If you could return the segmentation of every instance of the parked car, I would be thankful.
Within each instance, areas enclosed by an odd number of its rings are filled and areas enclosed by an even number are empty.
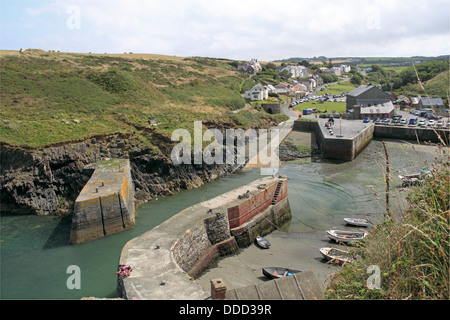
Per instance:
[[[319,118],[328,118],[328,115],[326,114],[321,114],[320,113]]]
[[[399,120],[401,121],[400,122],[399,121],[400,125],[404,125],[407,124],[407,120],[404,118]]]
[[[427,126],[435,126],[435,121],[433,120],[429,120]]]
[[[437,127],[442,127],[444,124],[442,120],[438,120],[436,124]]]
[[[375,117],[377,118],[374,118],[373,122],[376,123],[376,122],[380,122],[380,118],[379,117]]]
[[[387,119],[382,119],[381,122],[384,123],[389,123],[389,119],[385,118]]]
[[[426,125],[426,121],[424,119],[420,119],[418,122],[418,126],[425,126]]]
[[[409,125],[413,126],[417,124],[418,120],[416,117],[414,117],[409,120]]]
[[[370,121],[369,117],[365,117],[363,120],[363,123],[368,123]]]

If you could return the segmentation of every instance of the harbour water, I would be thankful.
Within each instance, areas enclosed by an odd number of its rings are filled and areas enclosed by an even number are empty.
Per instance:
[[[77,245],[69,245],[71,218],[2,215],[0,224],[1,250],[0,299],[79,299],[83,297],[116,297],[116,270],[120,252],[127,241],[149,230],[187,207],[209,199],[259,178],[261,173],[257,168],[222,178],[196,189],[182,191],[174,195],[149,202],[138,208],[136,214],[136,224],[134,228],[90,242]],[[289,177],[289,197],[293,218],[279,233],[288,238],[306,238],[312,234],[317,239],[325,230],[338,226],[343,227],[343,216],[365,216],[375,222],[381,220],[385,206],[383,172],[384,168],[383,149],[380,141],[373,141],[353,162],[322,161],[283,164],[279,172]],[[391,165],[392,178],[391,185],[391,206],[399,211],[403,205],[402,198],[406,191],[400,188],[397,174],[414,172],[432,162],[436,154],[436,147],[410,144],[396,141],[387,142]],[[81,289],[69,289],[66,282],[72,273],[67,273],[67,267],[75,265],[80,268]],[[317,240],[317,245],[323,244],[326,237]]]

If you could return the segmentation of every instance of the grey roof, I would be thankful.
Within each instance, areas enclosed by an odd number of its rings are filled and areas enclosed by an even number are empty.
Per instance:
[[[441,98],[440,97],[436,98],[421,97],[421,101],[423,106],[430,106],[432,105],[436,107],[437,106],[443,106],[444,104]]]
[[[362,107],[360,111],[361,114],[386,114],[391,112],[394,110],[394,106],[392,102],[390,100],[389,102],[373,105],[369,107]]]
[[[347,94],[348,95],[354,96],[356,97],[360,95],[370,89],[374,87],[375,86],[369,85],[362,85],[357,88],[356,88]]]

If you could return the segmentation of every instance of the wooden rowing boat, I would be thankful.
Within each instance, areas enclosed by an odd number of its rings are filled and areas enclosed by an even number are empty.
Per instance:
[[[301,272],[302,271],[281,267],[267,267],[262,269],[263,274],[264,274],[267,278],[272,279],[280,278],[292,275],[292,274]]]
[[[337,248],[326,247],[318,249],[320,252],[326,260],[341,265],[345,263],[350,263],[354,262],[355,259],[352,257],[348,251],[339,249]]]
[[[339,243],[339,242],[343,242],[345,243],[353,241],[357,241],[362,239],[368,235],[366,232],[360,231],[353,231],[333,230],[328,230],[327,233],[328,237],[333,240]]]
[[[354,218],[344,218],[344,220],[347,224],[362,227],[367,227],[369,223],[370,222],[366,219]]]
[[[269,241],[264,238],[260,236],[257,236],[255,240],[256,244],[260,247],[264,249],[268,249],[271,245]]]

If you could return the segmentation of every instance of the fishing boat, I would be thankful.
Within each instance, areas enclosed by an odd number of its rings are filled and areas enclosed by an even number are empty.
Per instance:
[[[328,229],[327,234],[330,239],[334,240],[339,243],[340,242],[345,242],[345,243],[353,241],[357,241],[362,239],[367,236],[367,233],[362,231],[353,231],[333,230],[329,230]]]
[[[260,247],[264,249],[268,249],[271,245],[270,242],[263,237],[259,236],[257,236],[255,240],[256,244]]]
[[[354,262],[354,258],[352,257],[348,251],[343,250],[335,248],[328,247],[324,247],[319,249],[320,252],[326,260],[336,263],[340,265],[344,264],[345,263],[350,263]]]
[[[355,226],[363,227],[367,227],[369,223],[370,222],[366,219],[356,218],[344,218],[344,220],[347,224]]]
[[[292,275],[292,274],[301,272],[302,271],[280,267],[265,267],[267,268],[262,268],[262,272],[267,278],[272,279],[280,278]]]

